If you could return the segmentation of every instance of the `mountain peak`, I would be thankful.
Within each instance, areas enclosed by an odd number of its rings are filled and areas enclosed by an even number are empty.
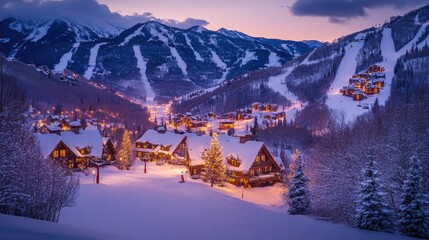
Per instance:
[[[209,30],[201,26],[197,25],[198,26],[194,26],[188,29],[188,30],[193,31],[199,33],[206,32],[204,31],[209,31]]]

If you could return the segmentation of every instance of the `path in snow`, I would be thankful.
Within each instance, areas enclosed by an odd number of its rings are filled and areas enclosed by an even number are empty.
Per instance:
[[[386,239],[395,240],[408,238],[398,235],[386,233],[361,230],[317,220],[304,216],[296,216],[288,215],[285,208],[267,206],[269,200],[273,198],[279,199],[279,190],[275,187],[255,188],[244,191],[244,202],[241,198],[241,189],[227,183],[227,188],[211,187],[200,180],[191,180],[188,175],[186,183],[179,183],[180,175],[187,169],[181,166],[174,166],[170,165],[158,166],[154,163],[147,163],[147,174],[143,173],[143,162],[138,162],[127,171],[121,171],[111,166],[100,168],[100,184],[93,184],[93,176],[80,174],[80,188],[76,206],[62,210],[59,225],[67,225],[76,229],[88,228],[107,233],[114,233],[128,238],[147,239],[269,239],[292,239],[296,240],[313,239],[328,239],[367,240]]]
[[[170,50],[170,51],[175,59],[177,64],[181,70],[183,75],[184,75],[186,78],[188,74],[187,69],[187,65],[181,57],[178,52],[177,49],[169,46]]]
[[[140,46],[136,45],[134,46],[133,47],[134,53],[137,60],[137,66],[140,70],[141,80],[143,84],[145,91],[146,100],[149,101],[154,101],[154,99],[156,95],[151,86],[147,78],[146,71],[146,61],[144,60],[142,55],[141,52]]]
[[[144,35],[141,30],[142,30],[143,26],[140,27],[133,33],[127,36],[121,44],[119,44],[119,46],[123,46],[128,43],[131,39],[139,35]]]
[[[99,43],[90,49],[90,53],[88,67],[84,74],[84,77],[89,80],[92,78],[93,72],[95,68],[96,64],[96,60],[98,55],[99,47],[107,43]]]
[[[54,67],[54,71],[58,72],[63,73],[64,71],[67,67],[69,63],[70,62],[73,55],[77,50],[80,44],[81,43],[74,43],[70,51],[66,53],[61,57],[60,62],[56,65]]]

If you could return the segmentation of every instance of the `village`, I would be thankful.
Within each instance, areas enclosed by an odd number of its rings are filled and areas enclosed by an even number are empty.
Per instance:
[[[166,164],[187,167],[186,176],[181,176],[183,181],[188,176],[194,179],[199,179],[204,167],[203,152],[210,147],[213,136],[217,138],[222,148],[222,155],[227,171],[226,182],[238,186],[244,186],[248,188],[272,185],[281,181],[284,165],[281,159],[273,155],[264,143],[256,140],[251,131],[256,121],[259,127],[263,128],[276,125],[278,121],[287,121],[284,109],[275,104],[254,103],[250,106],[233,112],[220,115],[210,112],[202,117],[190,113],[182,114],[171,114],[168,105],[162,108],[164,116],[158,112],[152,112],[151,119],[156,127],[142,131],[131,132],[136,140],[133,143],[133,160],[144,162],[146,173],[146,163],[151,162],[159,166]],[[118,132],[125,132],[126,124],[102,121],[94,117],[85,117],[78,119],[74,113],[65,111],[60,114],[47,113],[43,114],[34,109],[30,108],[29,112],[34,120],[32,126],[34,134],[39,143],[44,157],[58,160],[67,166],[73,171],[95,174],[95,168],[98,176],[100,166],[118,164],[118,139],[113,136]],[[79,108],[74,110],[79,113]],[[159,113],[162,117],[155,116]]]
[[[385,73],[384,74],[385,69],[383,67],[376,65],[371,65],[365,72],[354,75],[349,79],[349,85],[344,87],[340,89],[340,93],[347,97],[351,97],[355,101],[360,101],[367,98],[371,95],[379,94],[384,87]],[[367,103],[362,105],[359,102],[358,107],[361,107],[365,109],[370,109]]]

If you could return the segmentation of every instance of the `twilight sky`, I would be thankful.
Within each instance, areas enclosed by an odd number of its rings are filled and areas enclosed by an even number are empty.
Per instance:
[[[413,9],[429,4],[429,0],[0,0],[0,18],[11,16],[24,17],[67,17],[89,21],[108,21],[114,24],[129,27],[135,23],[156,20],[168,25],[182,28],[186,28],[194,25],[202,25],[211,30],[216,30],[222,27],[243,32],[252,36],[297,40],[312,39],[324,41],[331,41],[337,38],[372,26],[388,20],[390,16],[401,15]]]

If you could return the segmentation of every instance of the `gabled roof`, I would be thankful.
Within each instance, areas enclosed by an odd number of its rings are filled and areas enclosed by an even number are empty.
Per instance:
[[[144,133],[142,137],[141,137],[135,142],[145,143],[147,142],[155,145],[170,146],[168,153],[171,154],[173,153],[180,143],[184,140],[186,136],[178,134],[171,132],[160,133],[152,129],[149,129]]]
[[[53,134],[44,134],[36,133],[35,136],[39,142],[42,153],[44,157],[48,157],[59,143],[62,142],[78,157],[101,157],[103,148],[103,140],[99,131],[97,130],[81,130],[79,134],[75,134],[74,132],[61,132],[61,135]],[[84,148],[87,147],[91,147],[91,151],[88,155],[83,155],[77,150]]]
[[[238,138],[229,136],[225,134],[218,136],[218,140],[222,148],[222,153],[224,159],[231,156],[238,159],[242,162],[239,167],[235,167],[227,165],[229,169],[239,171],[248,171],[253,164],[259,151],[265,146],[263,142],[255,141],[248,141],[244,143],[240,143]],[[210,148],[211,137],[206,135],[198,137],[190,137],[187,139],[188,147],[188,152],[190,160],[190,165],[194,166],[197,165],[202,165],[205,163],[201,158],[201,153],[206,149]]]

